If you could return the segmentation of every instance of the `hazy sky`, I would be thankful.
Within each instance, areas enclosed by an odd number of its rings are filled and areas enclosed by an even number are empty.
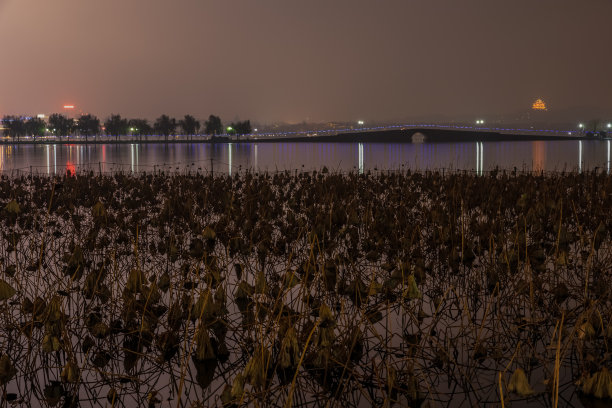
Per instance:
[[[114,111],[126,116],[154,118],[165,112],[178,117],[188,112],[202,118],[214,113],[227,120],[248,118],[259,121],[389,120],[428,115],[463,115],[514,112],[525,108],[537,97],[543,97],[552,109],[591,106],[612,110],[612,0],[156,0],[0,0],[0,113],[30,114],[58,112],[66,102],[103,117]]]

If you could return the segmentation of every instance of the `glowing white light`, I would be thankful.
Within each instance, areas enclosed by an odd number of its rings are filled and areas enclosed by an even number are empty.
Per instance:
[[[358,125],[364,125],[364,121],[362,120],[360,120],[356,123],[358,123]]]
[[[612,128],[612,123],[608,123],[607,126],[607,128]]]
[[[358,168],[359,174],[363,174],[364,172],[364,160],[363,143],[359,143],[358,146]]]
[[[579,143],[579,173],[583,172],[582,171],[582,140],[580,140]]]
[[[258,146],[259,145],[255,144],[254,149],[255,168],[255,170],[258,170]]]
[[[228,146],[228,162],[229,160],[228,167],[228,172],[231,177],[232,171],[232,143],[229,143]],[[230,128],[227,129],[231,129],[231,126]]]
[[[611,143],[609,139],[607,142],[607,174],[610,174],[611,155],[610,154],[611,152],[610,147]]]
[[[37,117],[39,119],[44,119],[45,117],[45,115],[43,114],[38,114]]]
[[[583,128],[584,126],[581,122],[578,126],[579,128]]]
[[[483,143],[481,142],[476,142],[476,171],[477,175],[482,175],[483,173]]]

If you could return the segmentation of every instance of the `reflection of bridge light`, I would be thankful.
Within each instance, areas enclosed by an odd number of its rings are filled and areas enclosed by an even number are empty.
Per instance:
[[[259,170],[258,169],[258,146],[256,143],[254,146],[254,153],[255,171]],[[257,131],[256,129],[255,131]]]
[[[57,145],[54,144],[53,146],[54,154],[54,174],[57,174],[57,153],[56,149]]]
[[[578,159],[579,173],[583,172],[582,171],[582,142],[580,139],[579,144],[579,161]]]
[[[358,146],[358,170],[359,174],[363,174],[364,172],[364,158],[363,143],[359,143]]]
[[[610,174],[611,150],[611,143],[609,139],[607,142],[607,174]]]
[[[134,144],[130,144],[131,158],[131,172],[134,173]]]
[[[47,172],[48,175],[50,172],[50,152],[49,145],[47,145],[45,146],[46,154]]]
[[[482,175],[483,173],[484,166],[483,165],[483,156],[484,158],[483,149],[483,142],[476,142],[476,171],[477,175]]]
[[[229,143],[228,146],[228,159],[229,163],[228,168],[229,175],[231,176],[232,168],[232,150],[231,152],[232,147],[232,143]]]
[[[4,163],[4,153],[5,147],[0,147],[0,171],[4,170],[3,169]]]

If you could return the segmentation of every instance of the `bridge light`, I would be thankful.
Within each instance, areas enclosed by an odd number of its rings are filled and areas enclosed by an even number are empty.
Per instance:
[[[584,129],[584,125],[585,124],[581,123],[577,126],[582,129],[583,127]]]

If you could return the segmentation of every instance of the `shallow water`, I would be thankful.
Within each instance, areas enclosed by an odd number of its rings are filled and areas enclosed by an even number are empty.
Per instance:
[[[162,143],[140,144],[60,145],[0,145],[0,173],[29,173],[48,174],[90,170],[104,173],[116,171],[134,172],[162,170],[169,171],[199,171],[229,173],[246,170],[257,171],[296,170],[319,170],[326,167],[332,171],[405,170],[449,169],[474,171],[480,173],[497,168],[509,170],[515,169],[529,171],[580,171],[598,168],[610,174],[611,164],[611,140],[574,141],[562,141],[439,143],[403,144],[365,143],[222,143],[216,144],[196,143],[166,144]]]

